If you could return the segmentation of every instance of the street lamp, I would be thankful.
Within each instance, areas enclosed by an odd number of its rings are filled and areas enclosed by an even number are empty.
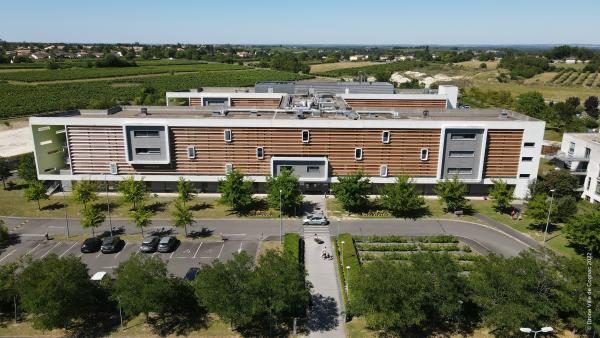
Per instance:
[[[337,219],[337,234],[338,238],[340,234],[340,229],[341,219]]]
[[[65,194],[64,187],[63,185],[61,188],[62,189],[62,193],[65,206],[64,205],[65,211],[65,221],[67,236],[68,239],[70,236],[69,226],[67,209],[68,207]]]
[[[520,328],[520,331],[527,334],[534,332],[534,338],[536,338],[538,333],[543,333],[552,332],[554,328],[550,327],[543,327],[539,330],[535,331],[529,328]]]
[[[345,241],[341,241],[341,263],[343,267],[344,265],[344,247]]]
[[[107,175],[108,174],[104,173],[105,182],[106,200],[109,223],[110,231],[110,236],[113,237],[113,231],[110,206],[108,191]]]
[[[347,295],[348,301],[348,303],[350,299],[349,294],[349,282],[348,284],[349,274],[350,266],[346,266],[347,273],[346,274],[345,283],[346,293]]]
[[[280,219],[280,244],[284,243],[283,242],[283,231],[282,212],[282,189],[279,190],[280,209],[279,207]]]
[[[555,190],[556,189],[552,189],[551,191],[550,189],[551,195],[550,204],[548,212],[546,225],[543,238],[543,242],[545,245],[549,224],[552,208]]]

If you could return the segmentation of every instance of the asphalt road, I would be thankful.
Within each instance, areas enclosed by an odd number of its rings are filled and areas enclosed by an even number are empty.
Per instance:
[[[332,236],[338,233],[338,227],[340,232],[347,232],[358,235],[383,235],[390,234],[410,236],[437,235],[448,234],[465,238],[491,252],[507,256],[513,256],[531,247],[525,241],[491,226],[467,222],[450,220],[425,220],[365,219],[353,220],[332,221],[330,225]],[[189,228],[189,231],[199,231],[204,228],[216,235],[223,235],[225,239],[240,241],[259,241],[268,237],[279,236],[279,220],[273,219],[225,219],[213,220],[199,219],[194,226]],[[53,235],[66,233],[65,219],[38,219],[8,218],[4,219],[9,228],[22,239],[29,238],[42,238],[47,233]],[[299,220],[283,220],[283,232],[297,232],[302,233],[303,228]],[[131,234],[139,233],[139,229],[128,224],[126,220],[116,220],[112,219],[113,227],[124,227],[126,233]],[[78,220],[70,219],[69,224],[70,234],[91,233],[87,230],[82,229]],[[154,220],[152,228],[170,228],[170,221],[164,220]],[[108,222],[106,222],[100,231],[108,229]],[[183,229],[175,229],[179,234],[183,234]]]

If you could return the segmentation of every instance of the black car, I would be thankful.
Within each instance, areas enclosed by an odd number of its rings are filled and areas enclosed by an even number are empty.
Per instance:
[[[113,236],[115,237],[109,237],[105,238],[102,240],[101,251],[103,253],[112,253],[117,252],[120,248],[122,243],[125,243],[117,236]]]
[[[200,269],[196,267],[191,267],[193,268],[189,268],[184,277],[185,280],[192,281],[194,280],[200,271]]]
[[[164,253],[173,251],[174,250],[177,243],[177,240],[175,236],[166,236],[161,238],[159,243],[158,246],[158,252]]]
[[[140,252],[148,253],[155,252],[157,249],[159,244],[160,238],[157,236],[150,236],[152,237],[148,237],[143,240],[139,250],[140,250]]]
[[[100,239],[96,237],[91,237],[93,238],[89,238],[85,239],[81,247],[81,252],[84,253],[90,253],[97,252],[100,248],[102,242]]]

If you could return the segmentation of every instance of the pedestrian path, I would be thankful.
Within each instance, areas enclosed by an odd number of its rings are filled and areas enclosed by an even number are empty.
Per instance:
[[[335,257],[332,247],[329,228],[328,226],[304,226],[305,254],[305,264],[308,274],[308,279],[312,284],[312,301],[308,316],[308,321],[309,337],[345,337],[344,322],[344,317],[341,310],[342,308],[341,291],[338,281]],[[324,259],[321,255],[325,251],[333,256],[333,259]],[[315,237],[319,238],[324,242],[320,244],[315,241]]]

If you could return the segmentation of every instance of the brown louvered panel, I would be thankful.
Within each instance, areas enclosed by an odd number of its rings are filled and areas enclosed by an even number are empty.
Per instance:
[[[438,108],[446,108],[446,100],[437,100],[433,99],[427,100],[403,99],[345,99],[347,104],[352,107],[362,107],[385,108],[408,107]]]
[[[523,130],[499,130],[488,129],[486,158],[484,175],[488,178],[495,177],[516,177],[518,173],[518,167],[520,159],[521,147],[523,134]]]
[[[310,144],[301,143],[301,129],[291,128],[272,129],[266,128],[232,128],[233,143],[224,142],[222,128],[213,128],[171,127],[172,156],[175,160],[175,170],[180,173],[197,174],[223,174],[226,163],[231,163],[247,175],[268,175],[270,171],[270,156],[327,156],[334,175],[345,175],[362,168],[368,175],[379,176],[379,165],[388,164],[389,175],[398,175],[402,173],[417,177],[436,177],[440,135],[440,129],[429,129],[423,130],[403,129],[391,130],[391,141],[388,145],[381,142],[381,129],[310,129]],[[195,146],[197,154],[196,159],[188,159],[186,151],[188,146]],[[419,157],[421,148],[428,148],[430,153],[428,161],[420,161]],[[262,161],[255,158],[256,147],[264,147],[265,157]],[[354,148],[363,148],[363,161],[354,160]]]
[[[257,98],[231,98],[231,107],[252,107],[256,106],[265,107],[278,107],[280,103],[280,99]]]
[[[201,106],[202,104],[202,99],[200,98],[190,98],[190,106]]]
[[[71,160],[71,166],[73,174],[99,174],[108,173],[109,169],[109,163],[116,162],[119,169],[119,173],[134,173],[134,169],[126,162],[125,153],[125,145],[123,139],[123,132],[121,127],[95,126],[67,126],[67,135],[69,143],[69,149]]]

